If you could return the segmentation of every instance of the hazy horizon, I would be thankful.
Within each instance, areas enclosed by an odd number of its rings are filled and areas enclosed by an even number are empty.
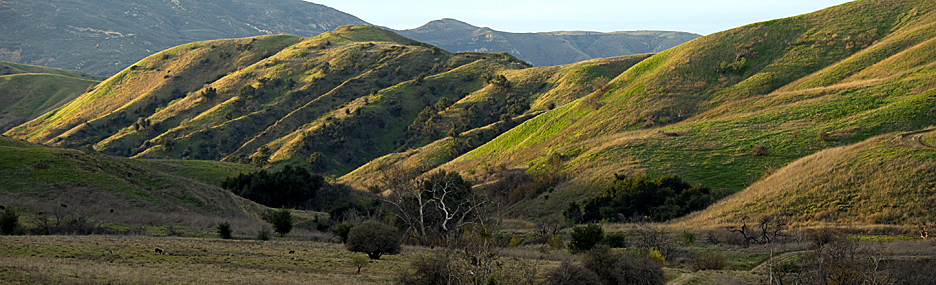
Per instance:
[[[564,30],[568,31],[575,30],[604,32],[642,30],[666,30],[692,32],[705,35],[753,23],[799,15],[848,2],[848,0],[721,0],[707,1],[685,0],[633,1],[612,1],[608,0],[575,2],[550,0],[546,1],[502,1],[484,0],[474,1],[469,6],[461,2],[445,2],[416,0],[396,1],[391,2],[370,0],[350,1],[328,0],[312,0],[312,2],[328,6],[356,16],[372,24],[401,30],[416,28],[430,21],[445,18],[454,18],[477,26],[512,32],[539,32]]]

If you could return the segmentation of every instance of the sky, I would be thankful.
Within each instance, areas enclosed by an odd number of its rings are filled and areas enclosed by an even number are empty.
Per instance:
[[[629,0],[523,0],[515,1],[493,0],[452,1],[406,0],[392,1],[380,0],[312,0],[311,2],[325,5],[356,16],[372,24],[400,30],[418,27],[432,20],[447,18],[454,18],[479,27],[489,27],[496,30],[514,32],[531,32],[583,30],[603,32],[641,30],[667,30],[699,33],[705,35],[753,23],[803,14],[848,2],[844,0]]]

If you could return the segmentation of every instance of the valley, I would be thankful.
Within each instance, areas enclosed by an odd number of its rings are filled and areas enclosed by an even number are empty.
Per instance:
[[[107,78],[79,72],[10,63],[0,66],[0,199],[4,254],[0,254],[0,279],[18,283],[217,283],[221,282],[434,284],[439,283],[612,283],[620,279],[672,284],[840,283],[925,284],[933,280],[921,274],[936,261],[936,245],[928,234],[936,224],[936,130],[936,5],[925,0],[859,0],[803,15],[751,24],[702,37],[664,32],[639,35],[649,49],[621,57],[582,53],[582,59],[566,64],[532,62],[529,52],[452,52],[464,37],[527,39],[447,18],[410,31],[391,31],[364,24],[335,26],[309,37],[277,34],[190,41],[150,53]],[[366,234],[370,244],[405,245],[367,262],[353,245]],[[571,42],[605,41],[614,34],[537,33]],[[291,214],[286,232],[278,228],[278,213]],[[374,223],[390,228],[396,234],[375,234]],[[428,43],[413,39],[420,33],[441,41]]]

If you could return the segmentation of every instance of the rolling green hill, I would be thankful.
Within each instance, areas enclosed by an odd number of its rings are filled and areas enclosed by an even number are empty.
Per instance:
[[[592,94],[573,103],[542,114],[441,167],[466,173],[480,173],[487,166],[494,165],[535,171],[552,156],[562,157],[564,170],[571,179],[548,196],[543,195],[517,207],[518,211],[539,215],[559,210],[571,200],[583,200],[599,193],[601,187],[613,179],[612,173],[630,174],[645,172],[652,175],[677,174],[693,182],[737,192],[793,161],[828,148],[851,145],[882,134],[916,130],[929,126],[936,119],[932,51],[928,46],[934,36],[932,14],[936,6],[926,1],[856,1],[806,15],[754,24],[703,37],[653,56],[632,67],[612,81],[606,91]],[[768,151],[763,155],[754,155],[759,145]]]
[[[907,156],[929,157],[932,150],[890,143],[882,135],[917,131],[929,127],[936,118],[936,50],[932,47],[936,33],[936,4],[920,0],[859,0],[805,15],[753,24],[703,37],[659,53],[601,59],[560,66],[532,67],[508,54],[452,53],[375,27],[347,26],[312,38],[268,36],[185,44],[150,56],[105,81],[71,103],[8,131],[6,135],[44,144],[72,148],[89,147],[108,154],[141,158],[224,160],[270,167],[298,165],[338,177],[337,181],[361,188],[374,185],[381,169],[396,166],[457,171],[480,185],[496,181],[505,173],[541,174],[558,170],[566,180],[510,208],[516,215],[541,216],[558,213],[572,201],[583,201],[600,194],[616,174],[678,175],[688,181],[736,194],[720,204],[745,206],[714,206],[699,215],[717,223],[737,218],[738,213],[766,214],[764,205],[802,222],[911,223],[936,219],[915,203],[891,207],[856,207],[888,200],[856,189],[900,189],[910,201],[931,201],[931,183],[924,177],[897,173],[929,164]],[[818,159],[835,164],[862,165],[851,176],[795,170]],[[769,202],[744,200],[773,191],[788,193]],[[778,184],[778,180],[813,182],[789,187]],[[878,177],[893,177],[910,181],[901,185]],[[933,135],[913,136],[925,145]],[[855,185],[815,181],[852,181]],[[895,210],[911,214],[892,215]]]
[[[871,138],[856,144],[827,149],[795,161],[775,171],[769,176],[735,195],[717,202],[706,210],[692,214],[678,221],[677,225],[716,228],[738,225],[743,217],[756,217],[771,215],[785,217],[792,221],[808,221],[818,223],[883,224],[925,225],[932,222],[936,214],[931,206],[936,202],[936,150],[908,142],[903,135],[888,134]]]
[[[368,24],[353,16],[321,5],[299,0],[260,1],[256,0],[212,1],[121,1],[110,0],[49,1],[0,1],[0,46],[0,61],[4,61],[63,68],[101,75],[112,75],[141,59],[156,52],[184,43],[224,38],[237,38],[262,35],[285,34],[312,36],[349,24]]]
[[[9,129],[37,117],[58,107],[76,98],[92,86],[100,82],[103,78],[83,73],[58,69],[34,66],[0,62],[0,132],[4,132]]]
[[[448,51],[457,52],[507,52],[522,60],[537,66],[547,66],[569,64],[597,58],[605,58],[626,55],[654,53],[660,52],[696,38],[701,35],[691,33],[667,31],[627,31],[607,33],[580,31],[567,31],[528,33],[511,33],[473,26],[455,19],[443,19],[430,22],[418,28],[396,31],[402,35],[420,41],[435,45]]]
[[[6,137],[0,138],[0,204],[19,210],[41,211],[64,218],[72,219],[78,216],[91,219],[98,223],[149,225],[174,224],[192,226],[201,229],[210,228],[222,221],[229,221],[243,227],[259,228],[261,222],[259,216],[264,207],[239,197],[217,186],[220,178],[255,170],[249,166],[219,162],[170,160],[164,161],[137,160],[110,156],[80,150],[50,148]],[[26,212],[25,217],[35,216],[36,212]]]
[[[271,36],[192,43],[176,47],[151,56],[103,82],[87,93],[59,109],[9,131],[7,135],[49,145],[76,148],[89,146],[104,153],[141,158],[160,158],[224,160],[264,166],[299,165],[324,173],[343,175],[378,157],[431,144],[453,132],[468,134],[458,146],[446,148],[447,159],[440,160],[437,165],[491,139],[526,119],[553,106],[565,104],[598,89],[618,74],[648,56],[642,55],[596,60],[568,66],[532,68],[507,54],[451,53],[374,27],[348,26],[313,38],[289,36]]]

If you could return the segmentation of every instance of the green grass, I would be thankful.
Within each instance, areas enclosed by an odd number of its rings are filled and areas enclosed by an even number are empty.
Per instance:
[[[68,205],[68,212],[100,222],[117,224],[182,223],[191,226],[203,226],[223,217],[240,220],[242,224],[258,223],[255,216],[263,207],[235,196],[217,186],[221,180],[256,168],[217,162],[136,160],[114,157],[79,150],[49,148],[2,136],[0,140],[0,186],[1,201],[4,205],[25,211],[26,220],[38,217],[36,213],[40,211],[51,213],[57,211],[59,202]]]
[[[931,100],[932,71],[927,67],[926,46],[900,43],[908,38],[925,39],[932,31],[921,7],[930,12],[935,8],[918,1],[858,1],[807,15],[755,24],[704,37],[643,60],[616,78],[600,101],[582,99],[574,103],[576,113],[565,107],[545,113],[443,167],[451,169],[471,169],[479,165],[477,158],[521,169],[548,153],[568,154],[564,169],[574,178],[558,188],[577,193],[599,193],[602,182],[612,178],[611,174],[645,172],[652,175],[677,174],[695,183],[732,192],[740,191],[793,161],[831,147],[854,144],[881,134],[921,129],[931,124],[936,106]],[[732,59],[744,49],[752,51],[747,67],[739,72],[719,74],[714,71],[719,61]],[[557,211],[566,205],[565,199],[538,199],[528,209],[536,209],[532,215]],[[851,74],[867,74],[876,81],[837,83]],[[876,42],[865,47],[857,39],[875,29]],[[876,5],[895,5],[902,7],[877,16]],[[751,152],[761,144],[769,150],[767,156],[757,157]],[[915,7],[919,12],[906,21],[905,13]],[[915,53],[920,60],[901,65],[896,62],[905,62]],[[811,29],[802,28],[811,22],[822,23]],[[879,20],[869,21],[863,15],[870,15]]]
[[[0,102],[0,132],[4,132],[20,124],[38,117],[76,98],[98,82],[90,79],[77,78],[64,75],[45,73],[25,73],[21,74],[5,75],[0,76]]]

